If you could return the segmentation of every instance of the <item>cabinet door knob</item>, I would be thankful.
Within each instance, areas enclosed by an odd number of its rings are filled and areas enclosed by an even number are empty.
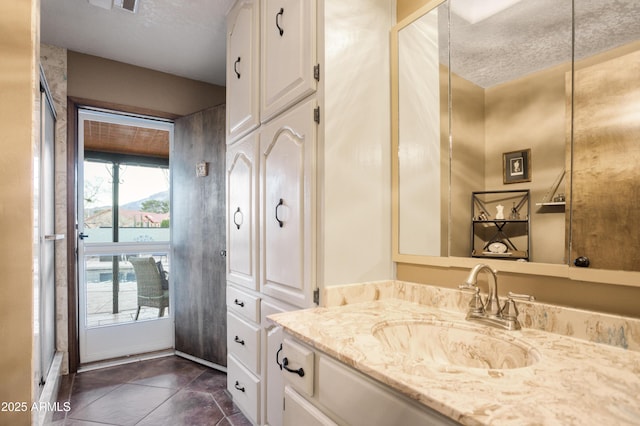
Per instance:
[[[585,256],[580,256],[574,260],[574,265],[577,267],[589,267],[590,263],[589,258]]]
[[[276,15],[276,26],[279,32],[280,36],[283,36],[284,30],[280,25],[280,17],[281,19],[284,13],[284,9],[282,8],[281,7],[279,11]]]

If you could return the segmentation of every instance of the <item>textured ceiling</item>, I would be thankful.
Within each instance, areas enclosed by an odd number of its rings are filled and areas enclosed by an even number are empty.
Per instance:
[[[107,10],[92,6],[85,0],[41,0],[41,38],[43,43],[64,47],[81,53],[85,53],[214,84],[225,86],[226,25],[225,16],[234,0],[139,0],[139,8],[136,14],[117,9]],[[451,28],[453,34],[451,42],[452,70],[483,87],[488,87],[571,60],[571,0],[522,0],[505,10],[473,25],[453,14]],[[575,4],[576,25],[576,58],[581,57],[640,39],[640,0],[573,0]]]
[[[74,51],[114,60],[218,85],[225,86],[226,34],[225,16],[234,0],[139,0],[138,12],[134,14],[117,8],[109,10],[90,5],[87,0],[41,0],[41,39],[43,43],[67,48]]]
[[[477,23],[471,24],[453,13],[451,21],[451,70],[482,87],[490,87],[552,66],[571,61],[572,15],[571,0],[523,0],[501,12]],[[576,29],[575,56],[579,59],[640,39],[640,0],[574,0]],[[446,21],[441,19],[440,34],[446,33]],[[446,49],[441,49],[441,62],[447,62]]]

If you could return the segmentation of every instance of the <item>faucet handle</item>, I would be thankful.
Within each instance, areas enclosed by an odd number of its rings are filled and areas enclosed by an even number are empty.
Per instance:
[[[535,297],[529,295],[519,294],[508,292],[508,298],[500,312],[501,316],[506,319],[513,320],[517,320],[518,312],[514,299],[529,301],[535,301]]]
[[[511,299],[515,299],[527,301],[535,301],[535,297],[531,295],[519,294],[509,291],[508,294],[508,298]]]
[[[469,313],[480,315],[484,314],[485,310],[484,308],[484,304],[480,295],[480,288],[466,283],[459,286],[460,289],[464,291],[473,291],[474,295],[473,299],[469,303],[469,309],[470,307]]]

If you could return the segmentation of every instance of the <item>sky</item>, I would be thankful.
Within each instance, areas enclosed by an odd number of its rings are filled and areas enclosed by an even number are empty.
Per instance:
[[[153,194],[169,190],[169,170],[157,168],[134,166],[121,166],[120,205],[143,199]],[[111,195],[112,177],[108,170],[106,163],[84,162],[84,169],[85,193],[83,196],[86,199],[89,195],[94,201],[90,203],[86,203],[85,208],[107,206],[111,205]]]

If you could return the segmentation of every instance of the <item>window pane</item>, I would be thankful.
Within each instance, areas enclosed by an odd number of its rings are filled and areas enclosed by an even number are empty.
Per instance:
[[[136,254],[89,256],[85,256],[86,316],[86,325],[90,328],[165,317],[169,315],[169,298],[168,277],[170,266],[167,253],[154,253],[153,255],[145,254]],[[143,269],[138,277],[133,265],[136,259],[148,259],[150,256],[153,260],[152,264],[147,266],[147,272]],[[149,271],[149,266],[157,268],[157,272],[153,270]],[[167,278],[166,282],[162,277]]]
[[[148,242],[169,241],[169,226],[170,216],[169,193],[169,172],[167,168],[126,165],[120,165],[119,204],[119,242]]]
[[[113,164],[88,160],[84,162],[84,190],[83,194],[84,210],[84,224],[83,231],[89,238],[87,243],[113,242]]]

